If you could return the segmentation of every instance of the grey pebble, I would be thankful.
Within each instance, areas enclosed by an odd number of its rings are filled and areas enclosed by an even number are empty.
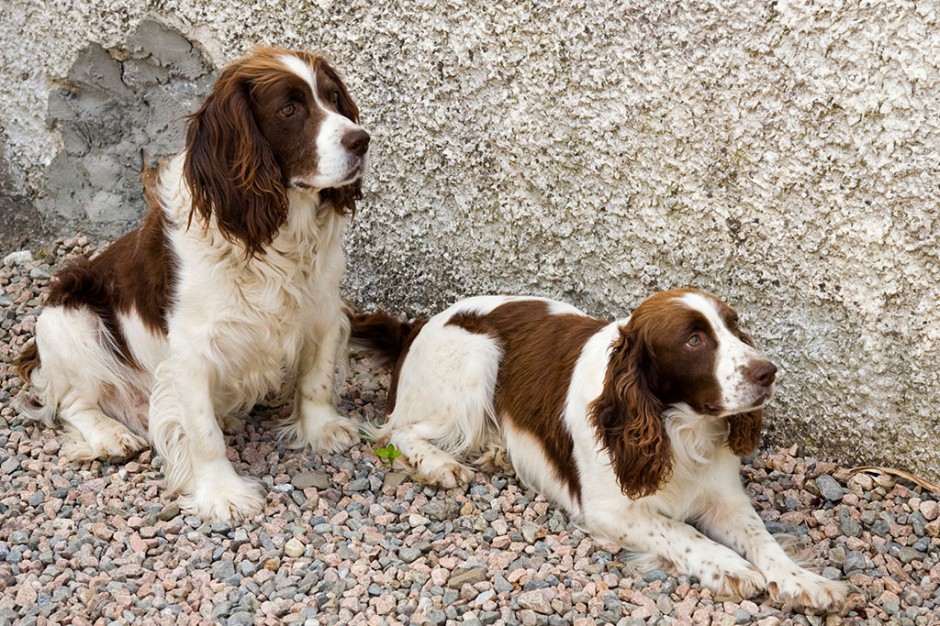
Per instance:
[[[829,475],[821,475],[816,478],[815,482],[821,496],[827,500],[833,502],[841,501],[844,496],[844,489],[835,478]]]
[[[370,483],[368,479],[369,478],[353,479],[347,484],[345,490],[348,492],[354,493],[366,491],[370,490]]]
[[[239,611],[229,616],[226,623],[231,626],[252,626],[254,623],[254,619],[251,613],[244,611]]]
[[[847,551],[843,565],[843,572],[847,574],[857,571],[865,569],[867,565],[865,555],[856,551]]]
[[[511,592],[515,589],[513,585],[507,581],[505,577],[502,574],[498,573],[493,577],[493,584],[494,590],[498,593],[506,593]]]
[[[862,528],[860,524],[854,520],[848,517],[844,517],[840,522],[840,532],[847,537],[859,537],[861,534]]]
[[[432,520],[439,521],[444,521],[451,520],[457,517],[460,507],[453,499],[447,498],[442,501],[434,501],[430,502],[421,509],[422,514]]]
[[[162,508],[162,510],[158,513],[157,518],[162,521],[169,521],[177,517],[180,513],[180,507],[178,502],[174,501]]]
[[[230,550],[237,551],[239,547],[249,542],[249,537],[247,531],[243,528],[237,528],[233,534],[229,546]]]
[[[223,560],[212,564],[211,566],[213,577],[221,581],[229,578],[235,574],[235,569],[233,561],[229,560]]]
[[[326,472],[318,471],[309,471],[296,474],[291,481],[291,485],[297,489],[315,488],[319,490],[328,488],[331,483],[329,476]]]
[[[672,613],[674,607],[671,598],[665,593],[661,593],[656,599],[656,604],[659,611],[665,615],[668,615]]]
[[[923,560],[926,555],[918,550],[908,546],[902,546],[897,552],[897,556],[902,562],[906,564],[916,560]]]
[[[667,574],[663,571],[658,569],[654,569],[643,573],[642,578],[645,582],[662,581],[667,580]]]
[[[494,611],[487,611],[482,613],[479,617],[480,622],[485,626],[491,625],[497,622],[501,617],[501,613]]]
[[[403,472],[390,472],[385,475],[383,482],[383,488],[395,490],[404,482],[408,479],[408,475]]]
[[[534,543],[536,539],[536,534],[541,530],[541,526],[538,525],[531,522],[526,522],[523,524],[522,533],[523,539],[530,544]]]
[[[458,568],[450,577],[447,582],[447,586],[452,589],[459,589],[465,584],[474,584],[488,579],[487,571],[484,566],[475,567]]]
[[[404,546],[398,549],[398,556],[403,562],[408,564],[412,563],[416,560],[422,556],[422,552],[417,549]]]
[[[13,475],[11,474],[20,468],[20,462],[18,458],[14,456],[12,456],[0,465],[0,469],[3,475],[8,476]]]

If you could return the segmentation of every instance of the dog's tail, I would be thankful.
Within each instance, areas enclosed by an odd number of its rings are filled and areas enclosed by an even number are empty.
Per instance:
[[[57,405],[54,393],[50,388],[49,382],[41,366],[41,358],[35,339],[26,344],[14,361],[14,369],[25,384],[11,404],[14,410],[32,420],[41,422],[47,425],[52,425],[55,420]]]
[[[371,313],[347,313],[351,324],[350,346],[375,357],[385,365],[392,365],[398,362],[402,355],[406,353],[414,339],[427,321],[426,317],[410,321],[402,320],[383,311],[378,311]]]
[[[41,363],[38,347],[34,341],[28,343],[14,360],[14,366],[17,373],[24,382],[31,382],[31,377],[33,372]]]

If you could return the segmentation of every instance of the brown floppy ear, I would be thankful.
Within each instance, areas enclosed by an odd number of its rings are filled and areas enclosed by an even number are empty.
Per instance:
[[[350,215],[355,216],[356,208],[356,201],[362,198],[362,179],[360,178],[345,187],[325,189],[321,191],[321,200],[331,203],[335,211],[342,215]],[[338,73],[327,63],[321,59],[319,67],[332,81],[338,87],[337,107],[340,114],[357,124],[359,123],[359,109],[351,97]]]
[[[759,445],[761,432],[763,411],[759,409],[750,412],[734,415],[727,418],[729,426],[728,446],[731,451],[738,456],[745,456],[755,451]]]
[[[355,216],[356,208],[356,201],[362,198],[362,179],[360,178],[353,183],[339,188],[330,188],[321,190],[320,194],[322,201],[331,203],[335,212],[341,215],[348,215]]]
[[[662,420],[663,404],[650,390],[652,371],[647,350],[634,331],[629,328],[621,328],[620,336],[612,346],[602,393],[589,407],[589,414],[596,431],[596,438],[612,457],[612,466],[623,493],[633,499],[654,494],[671,476],[672,458],[669,440]]]
[[[186,135],[186,151],[184,174],[192,195],[191,223],[194,212],[198,212],[207,222],[214,214],[221,234],[228,240],[241,242],[245,247],[247,256],[263,254],[265,246],[273,240],[287,216],[288,202],[280,168],[269,145],[257,126],[250,104],[248,79],[238,77],[239,65],[228,67],[217,81],[212,93],[199,110],[190,117]]]

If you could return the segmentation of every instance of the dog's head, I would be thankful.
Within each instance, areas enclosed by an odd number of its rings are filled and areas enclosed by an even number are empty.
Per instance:
[[[186,138],[185,177],[192,194],[192,210],[208,221],[214,216],[224,237],[244,244],[248,255],[263,253],[264,246],[271,242],[287,218],[289,189],[302,193],[319,193],[322,202],[329,202],[338,213],[352,213],[361,194],[361,177],[366,167],[369,135],[359,124],[359,111],[336,71],[323,59],[313,54],[274,48],[260,48],[225,68],[203,106],[190,118]]]
[[[776,367],[754,347],[753,341],[739,326],[738,317],[733,309],[712,295],[692,290],[674,290],[655,294],[640,305],[620,331],[620,335],[612,347],[602,394],[592,404],[592,417],[605,446],[610,451],[620,486],[627,495],[638,497],[654,493],[670,476],[672,459],[670,444],[663,421],[663,410],[674,407],[715,418],[726,418],[729,426],[728,447],[741,456],[752,451],[758,446],[763,407],[772,396]]]

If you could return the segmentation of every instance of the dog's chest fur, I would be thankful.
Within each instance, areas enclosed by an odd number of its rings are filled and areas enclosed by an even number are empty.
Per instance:
[[[219,414],[243,411],[275,392],[289,390],[306,352],[319,348],[314,340],[319,327],[339,323],[341,308],[339,285],[345,266],[342,239],[347,219],[315,203],[294,199],[288,221],[261,258],[246,259],[244,251],[221,237],[216,229],[206,229],[195,222],[186,230],[184,222],[174,235],[174,247],[181,257],[200,257],[197,262],[183,262],[177,293],[177,306],[169,322],[170,350],[187,350],[187,345],[219,354],[219,358],[207,359],[216,369],[211,378]]]

